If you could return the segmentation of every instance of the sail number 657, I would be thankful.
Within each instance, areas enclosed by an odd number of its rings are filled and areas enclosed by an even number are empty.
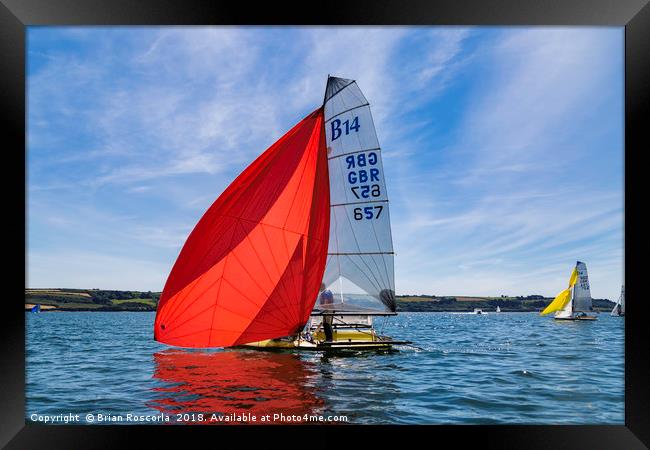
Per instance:
[[[380,215],[383,210],[383,205],[378,205],[376,206],[365,207],[363,208],[359,207],[354,209],[354,220],[373,219],[378,219]]]
[[[358,132],[359,128],[360,128],[358,116],[356,116],[352,121],[346,120],[342,122],[338,119],[333,120],[331,123],[331,141],[338,139],[344,131],[345,135],[349,135],[352,130]]]

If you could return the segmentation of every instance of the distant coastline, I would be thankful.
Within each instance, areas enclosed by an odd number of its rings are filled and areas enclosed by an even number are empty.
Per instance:
[[[41,304],[41,312],[74,311],[155,311],[161,293],[157,292],[105,290],[95,289],[80,289],[49,288],[45,289],[25,289],[25,311],[29,310],[36,304]],[[502,312],[531,312],[540,311],[548,305],[553,299],[539,295],[489,297],[459,296],[410,295],[398,295],[397,300],[397,312],[470,312],[477,308],[481,309],[485,312],[495,311],[498,306]],[[594,310],[602,312],[611,310],[615,303],[608,299],[593,299]]]

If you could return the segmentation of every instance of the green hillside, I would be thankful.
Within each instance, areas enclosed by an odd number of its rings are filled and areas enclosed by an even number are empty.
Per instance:
[[[470,312],[477,308],[481,309],[485,312],[494,311],[498,305],[502,312],[526,312],[543,310],[553,299],[537,295],[510,297],[483,297],[449,296],[440,297],[425,295],[398,295],[397,311],[438,311],[461,312]],[[615,303],[607,299],[593,299],[593,306],[595,311],[611,311]]]
[[[28,305],[41,304],[55,307],[47,311],[57,310],[70,311],[155,311],[160,294],[159,292],[127,291],[88,289],[26,289],[25,294],[26,310]]]
[[[39,304],[53,308],[42,310],[76,311],[155,311],[161,293],[157,292],[105,290],[93,289],[72,289],[53,288],[49,289],[25,289],[25,306],[28,310],[32,305]],[[474,308],[479,308],[486,312],[494,311],[498,305],[503,312],[516,312],[541,311],[552,299],[537,295],[510,297],[503,296],[497,297],[444,296],[422,295],[402,295],[397,297],[397,310],[405,312],[409,311],[416,312],[471,312]],[[593,299],[594,309],[598,311],[610,311],[615,303],[606,299]]]

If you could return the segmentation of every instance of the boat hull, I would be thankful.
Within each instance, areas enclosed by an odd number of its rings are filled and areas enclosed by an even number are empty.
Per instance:
[[[244,344],[238,347],[269,350],[295,350],[318,351],[343,350],[352,350],[356,351],[365,350],[388,350],[392,349],[394,345],[406,345],[411,343],[408,341],[397,341],[387,336],[371,335],[367,333],[352,331],[345,332],[336,332],[333,341],[325,341],[320,334],[316,334],[313,341],[309,341],[301,338],[295,339],[270,339]]]
[[[598,318],[594,316],[572,316],[568,317],[556,317],[553,319],[560,321],[594,321],[598,320]]]

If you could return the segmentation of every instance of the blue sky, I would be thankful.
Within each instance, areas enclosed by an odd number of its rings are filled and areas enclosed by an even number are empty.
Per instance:
[[[327,74],[355,79],[370,102],[383,153],[395,247],[397,293],[426,293],[438,295],[554,295],[564,288],[577,258],[587,263],[594,298],[617,298],[623,278],[623,128],[623,28],[295,27],[190,27],[78,28],[30,27],[28,31],[27,286],[148,290],[160,291],[185,239],[202,214],[239,172],[294,124],[321,104]]]

